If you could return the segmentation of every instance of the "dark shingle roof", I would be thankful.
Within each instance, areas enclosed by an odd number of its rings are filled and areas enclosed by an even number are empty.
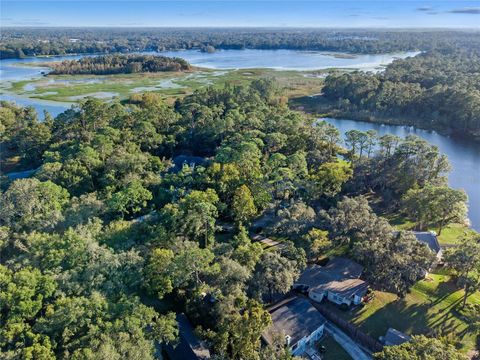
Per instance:
[[[176,346],[168,345],[164,348],[167,352],[168,356],[171,360],[202,360],[211,358],[210,352],[197,337],[194,332],[194,330],[187,317],[183,314],[177,314],[177,319],[179,330],[179,341]]]
[[[349,259],[341,257],[336,257],[328,261],[329,262],[324,266],[320,266],[316,264],[307,267],[298,280],[297,283],[306,285],[313,287],[333,281],[340,281],[348,279],[358,279],[363,271],[363,266]]]
[[[359,278],[363,271],[363,266],[347,258],[341,257],[337,257],[330,260],[325,266],[313,265],[309,266],[301,275],[297,282],[299,284],[304,284],[309,286],[312,290],[323,291],[332,291],[344,297],[349,297],[355,294],[362,297],[366,292],[368,288],[368,284]]]
[[[170,172],[176,173],[183,169],[184,164],[193,167],[203,165],[207,163],[207,159],[197,156],[181,155],[175,156],[172,160],[174,167],[170,168]]]
[[[266,342],[271,344],[275,334],[288,335],[291,337],[291,345],[295,344],[305,336],[309,335],[320,327],[321,325],[326,323],[326,319],[322,316],[316,308],[312,306],[310,302],[304,298],[297,297],[285,303],[271,311],[272,325],[263,333],[263,337]]]
[[[436,254],[437,254],[441,251],[441,247],[440,246],[437,238],[436,235],[430,232],[414,232],[412,233],[416,236],[417,240],[425,244]]]
[[[411,340],[410,336],[407,335],[393,328],[389,328],[384,338],[385,345],[389,346],[393,346],[400,345]]]

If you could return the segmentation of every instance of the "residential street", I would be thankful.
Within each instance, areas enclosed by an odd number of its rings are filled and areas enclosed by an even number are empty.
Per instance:
[[[330,322],[326,323],[325,328],[326,332],[332,336],[336,342],[342,346],[347,353],[355,360],[371,360],[372,356],[368,353],[336,326]]]

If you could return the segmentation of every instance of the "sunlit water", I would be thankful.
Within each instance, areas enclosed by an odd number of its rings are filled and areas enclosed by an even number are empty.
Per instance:
[[[340,119],[334,119],[326,118],[324,120],[338,128],[343,135],[348,131],[353,129],[363,131],[374,129],[380,136],[388,133],[403,137],[405,137],[410,134],[414,134],[437,146],[441,152],[447,155],[452,168],[449,177],[449,184],[454,188],[465,190],[469,198],[469,217],[473,229],[480,230],[480,144],[442,135],[434,131],[424,130],[406,126],[385,125],[359,121]]]
[[[212,53],[204,53],[194,50],[183,50],[158,53],[167,56],[174,56],[183,58],[195,66],[221,70],[230,69],[267,68],[304,71],[316,69],[336,68],[354,68],[366,71],[378,71],[382,65],[388,64],[396,58],[403,58],[418,54],[413,52],[396,54],[359,55],[353,58],[344,58],[334,57],[331,52],[313,52],[289,50],[225,50]],[[351,129],[363,130],[374,129],[380,134],[391,133],[403,137],[409,134],[413,133],[438,146],[440,150],[448,156],[453,168],[448,179],[452,187],[465,189],[469,197],[469,217],[474,228],[480,231],[480,145],[442,135],[432,131],[421,130],[403,126],[382,125],[348,120],[326,119],[331,123],[338,127],[342,133]],[[33,106],[41,115],[45,109],[55,116],[69,108],[71,104],[33,99],[9,93],[8,88],[10,82],[33,79],[41,77],[50,69],[39,67],[21,67],[22,64],[42,63],[48,61],[58,61],[81,58],[83,56],[60,56],[56,57],[0,60],[0,100],[15,101],[22,105]]]

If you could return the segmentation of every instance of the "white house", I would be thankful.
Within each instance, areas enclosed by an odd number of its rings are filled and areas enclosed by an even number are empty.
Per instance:
[[[268,344],[273,345],[275,336],[280,336],[286,343],[294,356],[298,356],[302,354],[317,341],[322,337],[326,320],[319,312],[307,299],[298,297],[281,303],[270,309],[272,324],[262,335],[263,340]]]
[[[309,266],[301,275],[296,285],[307,285],[309,288],[309,297],[315,301],[320,302],[326,299],[339,305],[345,304],[344,306],[358,305],[363,301],[368,289],[368,283],[359,278],[363,271],[363,266],[349,259],[341,257],[337,257],[330,260],[325,266],[313,265]]]

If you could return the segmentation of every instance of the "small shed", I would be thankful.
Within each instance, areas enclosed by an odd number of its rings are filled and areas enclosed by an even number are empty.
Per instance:
[[[382,339],[385,346],[395,346],[400,345],[411,340],[411,337],[393,328],[389,328],[386,333],[386,334]]]

